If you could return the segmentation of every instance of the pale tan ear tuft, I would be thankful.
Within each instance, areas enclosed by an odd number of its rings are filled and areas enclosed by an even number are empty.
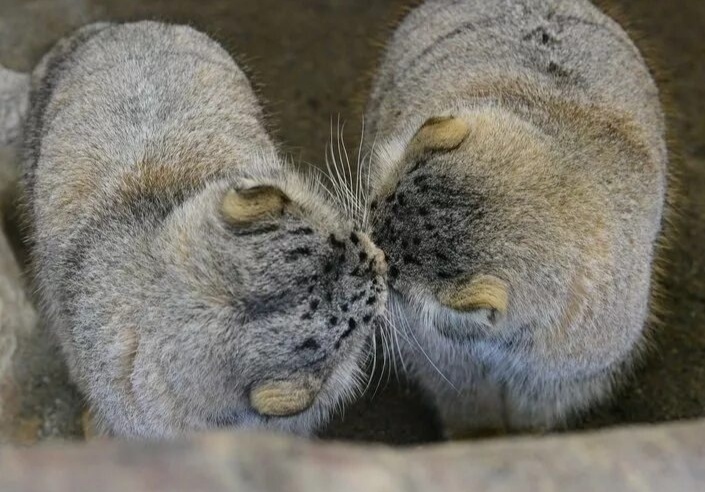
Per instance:
[[[317,390],[309,384],[299,381],[276,381],[264,384],[251,390],[249,397],[252,407],[259,413],[266,416],[287,416],[302,412],[312,404],[317,393]]]
[[[439,297],[440,302],[445,306],[458,311],[467,312],[483,309],[493,311],[501,315],[506,314],[508,303],[508,290],[504,281],[492,275],[481,275],[474,278],[468,283],[462,286],[452,288],[442,293]]]
[[[285,206],[289,201],[288,197],[279,189],[271,186],[261,186],[243,190],[237,190],[231,189],[226,193],[221,205],[221,211],[226,219],[231,223],[240,224],[250,223],[266,216],[274,216],[282,213]]]
[[[445,117],[433,117],[428,119],[420,128],[415,135],[412,141],[412,145],[419,151],[428,151],[451,150],[456,148],[462,143],[469,133],[470,129],[468,124],[460,118],[449,116]]]

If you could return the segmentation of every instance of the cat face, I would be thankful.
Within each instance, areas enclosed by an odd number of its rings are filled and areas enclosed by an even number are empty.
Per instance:
[[[394,151],[378,154],[378,175],[373,178],[373,239],[387,255],[389,266],[389,284],[395,301],[405,304],[403,311],[416,316],[421,323],[450,343],[473,341],[478,337],[517,341],[538,326],[555,326],[558,334],[574,296],[573,286],[589,284],[582,275],[587,271],[595,278],[603,273],[608,263],[592,262],[590,269],[584,266],[587,256],[595,260],[598,246],[606,244],[595,200],[580,182],[580,174],[564,163],[557,163],[551,141],[528,125],[493,108],[466,118],[431,118]],[[600,261],[609,260],[606,249]]]
[[[373,203],[373,237],[387,255],[389,262],[389,286],[397,293],[399,301],[408,303],[419,311],[420,316],[432,316],[431,323],[442,335],[454,340],[487,331],[500,322],[507,312],[508,298],[508,287],[502,276],[506,265],[504,259],[493,245],[507,238],[501,236],[501,227],[495,227],[492,221],[499,221],[500,214],[485,197],[483,188],[459,179],[447,157],[423,155],[413,159],[409,170],[400,179],[395,190]],[[458,330],[459,321],[468,329]]]
[[[153,283],[154,297],[139,308],[134,331],[126,340],[118,339],[126,363],[123,377],[128,380],[135,411],[129,433],[169,435],[186,430],[228,426],[266,428],[306,433],[321,425],[357,389],[374,321],[386,303],[384,254],[372,244],[367,235],[346,222],[327,203],[324,196],[301,179],[281,173],[271,176],[232,180],[207,189],[168,219],[151,252],[161,266],[147,283]]]

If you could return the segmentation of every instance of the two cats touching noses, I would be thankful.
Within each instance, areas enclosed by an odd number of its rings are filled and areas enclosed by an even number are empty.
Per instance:
[[[9,113],[19,115],[17,128],[0,121],[20,148],[22,211],[38,304],[65,356],[72,379],[87,400],[97,433],[155,439],[222,427],[267,429],[309,435],[322,427],[338,409],[364,390],[368,363],[379,341],[393,347],[384,354],[418,386],[436,411],[447,438],[460,439],[488,432],[541,431],[560,427],[612,395],[647,346],[652,297],[669,180],[664,118],[658,90],[641,54],[623,28],[587,0],[426,0],[409,12],[391,34],[377,70],[366,107],[364,142],[375,142],[354,181],[339,180],[327,188],[318,176],[293,168],[265,130],[263,110],[241,68],[215,40],[189,27],[152,22],[89,24],[56,43],[29,75],[18,75]]]

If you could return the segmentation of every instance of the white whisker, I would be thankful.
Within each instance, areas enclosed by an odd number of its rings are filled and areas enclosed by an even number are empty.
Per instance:
[[[384,330],[382,330],[378,333],[380,333],[382,344],[382,366],[377,384],[373,393],[373,397],[376,395],[380,387],[384,374],[385,370],[387,366],[388,353],[386,344],[386,340]]]
[[[361,396],[365,394],[369,388],[375,373],[376,366],[377,360],[377,344],[376,337],[373,333],[372,340],[372,353],[371,351],[372,359],[372,367],[369,374],[366,386],[362,392]]]
[[[412,328],[411,327],[405,312],[397,303],[394,303],[398,317],[402,320],[405,327],[406,332],[411,336],[415,343],[418,348],[437,373],[457,392],[460,393],[458,389],[445,375],[432,360],[428,355],[416,337]]]
[[[365,209],[364,226],[367,231],[371,226],[370,222],[374,222],[374,213],[370,209],[371,204],[369,200],[372,192],[371,187],[372,165],[374,158],[375,160],[377,139],[378,133],[375,132],[371,146],[363,161],[364,167],[366,171],[366,200]],[[364,126],[364,119],[363,124]]]

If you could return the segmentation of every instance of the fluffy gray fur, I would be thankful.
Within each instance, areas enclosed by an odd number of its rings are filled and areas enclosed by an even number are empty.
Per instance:
[[[377,141],[369,178],[374,241],[386,252],[389,263],[390,310],[401,336],[404,365],[431,397],[451,437],[487,431],[551,428],[608,396],[642,345],[650,301],[650,283],[655,244],[659,236],[667,184],[667,158],[662,111],[656,86],[639,52],[622,28],[586,0],[429,0],[410,12],[394,33],[376,77],[367,110],[367,142]]]
[[[274,429],[307,434],[322,424],[356,389],[375,317],[386,303],[382,253],[327,201],[320,188],[283,163],[263,126],[261,109],[243,72],[217,43],[192,28],[148,22],[129,24],[93,24],[60,41],[43,59],[32,75],[29,113],[24,136],[24,184],[32,254],[42,307],[62,345],[74,380],[85,395],[102,431],[125,436],[161,437],[221,426]],[[268,406],[284,407],[286,415],[262,413],[253,408],[252,395],[261,387]],[[292,409],[288,397],[302,399],[301,393],[317,395]],[[290,395],[280,388],[295,388]]]

